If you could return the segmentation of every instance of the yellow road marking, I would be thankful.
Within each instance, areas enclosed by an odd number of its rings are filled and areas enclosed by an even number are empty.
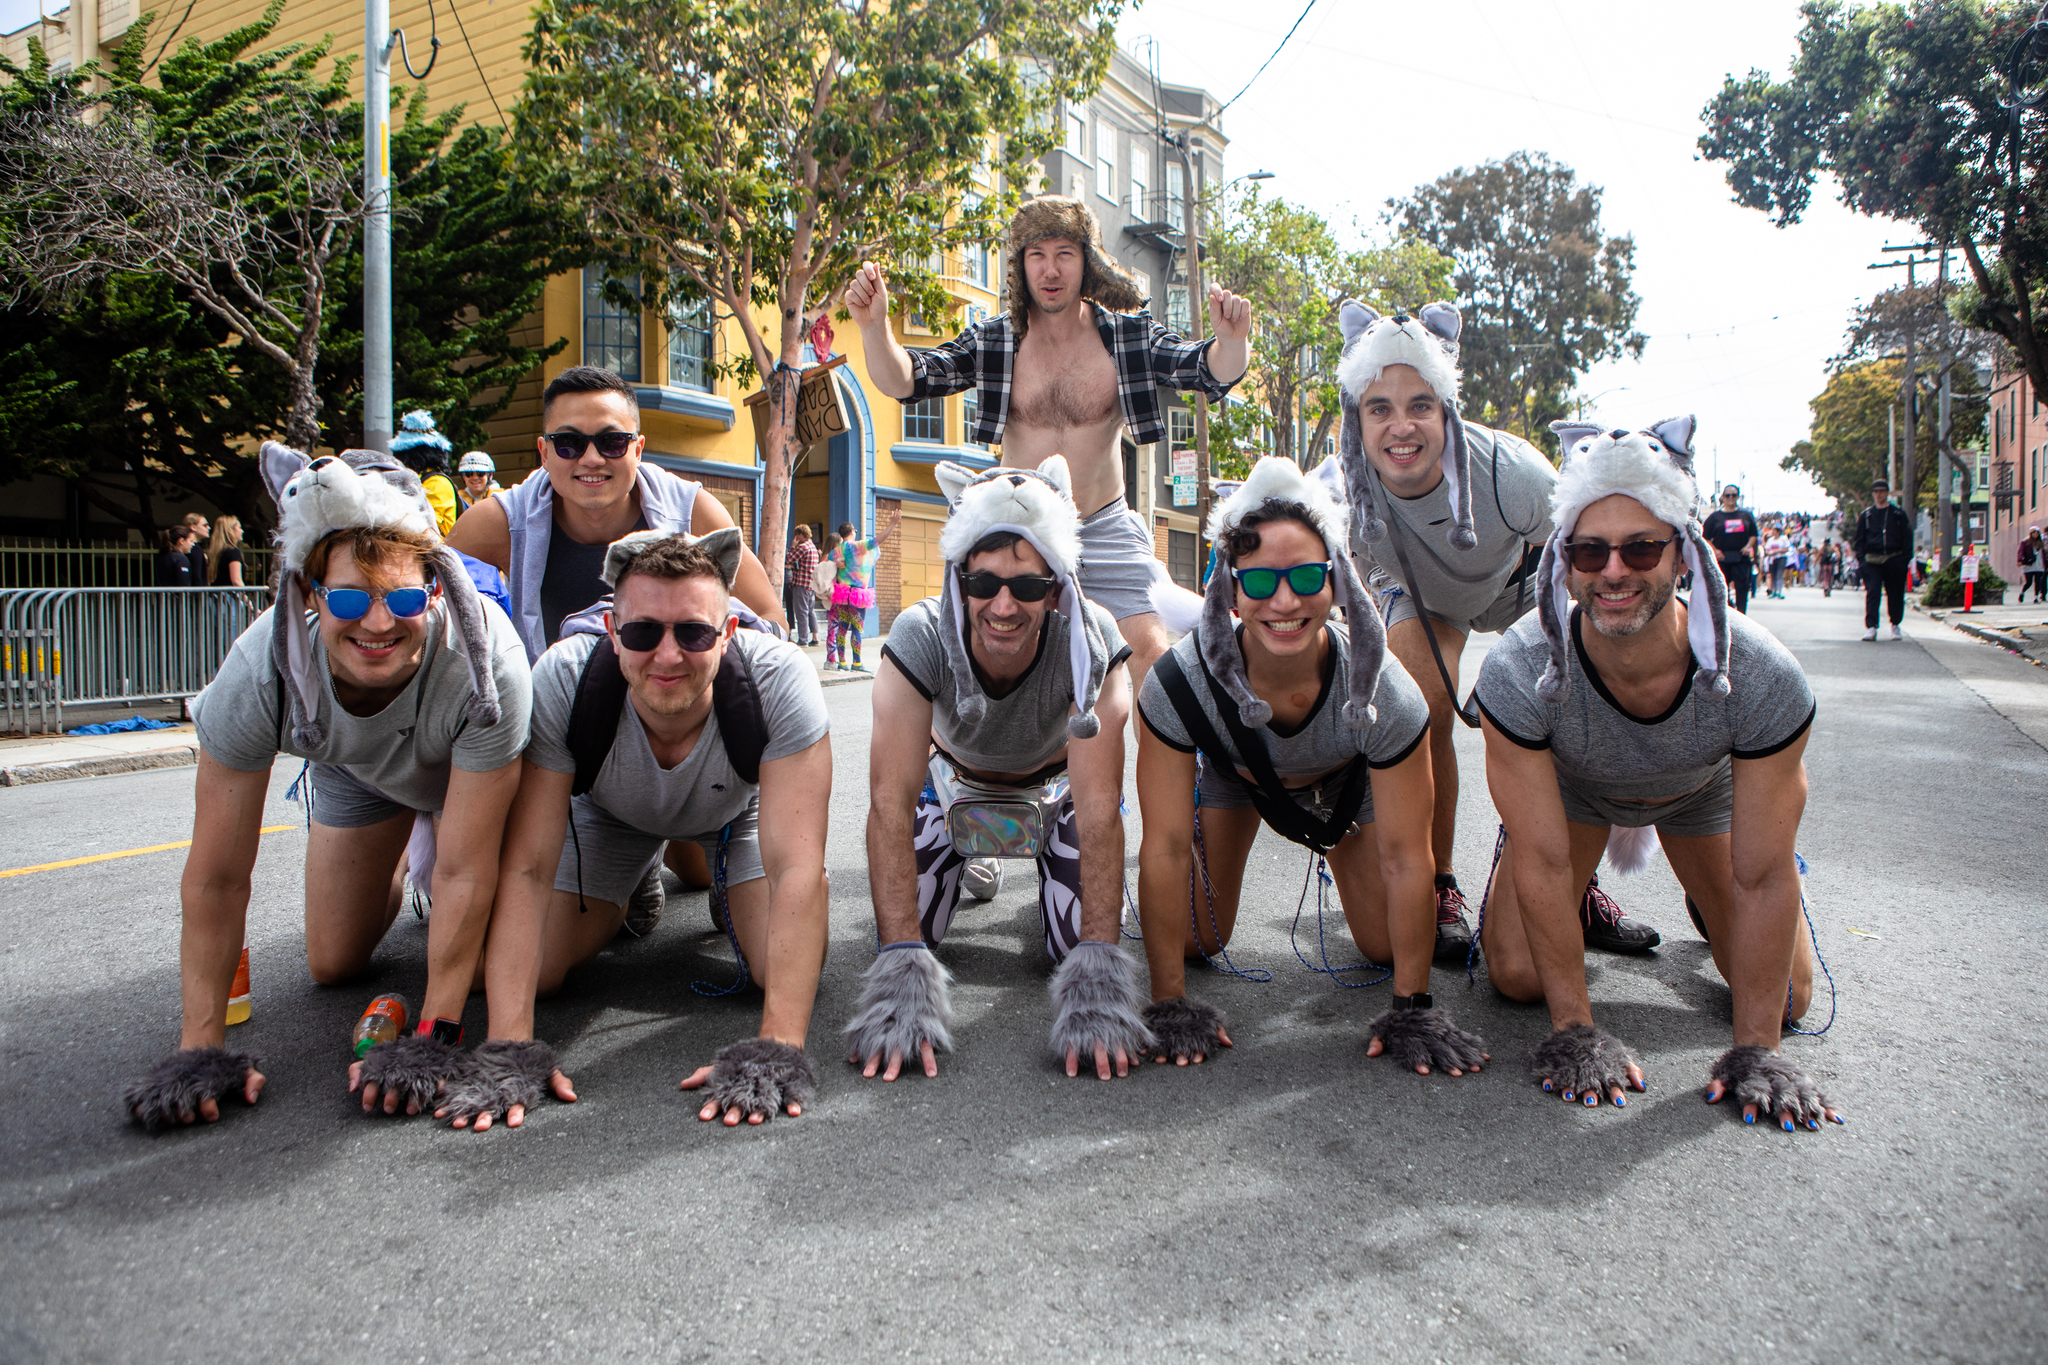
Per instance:
[[[73,867],[117,859],[190,847],[188,840],[41,864],[0,871],[1,878]],[[286,824],[260,828],[259,833],[263,834],[298,829],[298,825]]]

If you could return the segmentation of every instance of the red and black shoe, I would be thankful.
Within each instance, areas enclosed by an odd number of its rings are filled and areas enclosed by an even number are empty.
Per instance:
[[[1436,879],[1436,938],[1433,960],[1439,965],[1462,966],[1468,959],[1474,937],[1467,921],[1467,904],[1453,877],[1439,874]]]
[[[1655,949],[1661,942],[1661,935],[1655,928],[1624,915],[1620,908],[1600,887],[1596,874],[1588,883],[1580,909],[1586,947],[1619,954],[1643,954]]]

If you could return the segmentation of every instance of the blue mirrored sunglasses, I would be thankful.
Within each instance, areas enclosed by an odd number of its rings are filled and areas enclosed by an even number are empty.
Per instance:
[[[1246,596],[1255,600],[1269,599],[1275,594],[1283,575],[1297,597],[1310,597],[1322,592],[1332,567],[1329,561],[1306,563],[1283,569],[1260,567],[1232,571],[1233,576]]]
[[[358,620],[366,615],[375,601],[382,601],[395,618],[408,619],[418,617],[426,611],[433,595],[427,587],[402,587],[379,593],[350,588],[328,588],[316,582],[312,586],[315,594],[324,602],[329,613],[341,620]]]

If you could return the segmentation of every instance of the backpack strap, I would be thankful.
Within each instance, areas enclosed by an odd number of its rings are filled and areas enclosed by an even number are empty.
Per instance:
[[[586,794],[592,789],[615,740],[618,723],[627,700],[627,686],[609,635],[601,637],[579,675],[565,741],[576,766],[571,796]]]
[[[760,764],[769,738],[759,691],[746,658],[734,641],[728,641],[713,682],[713,707],[730,764],[741,779],[752,786],[759,783]]]

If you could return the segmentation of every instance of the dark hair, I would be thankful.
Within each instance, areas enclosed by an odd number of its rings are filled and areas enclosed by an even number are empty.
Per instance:
[[[856,529],[851,522],[842,522],[838,528],[838,534],[843,538],[850,539],[854,534]]]
[[[807,541],[811,540],[811,534],[808,525],[799,523],[794,529],[794,537]]]
[[[655,542],[635,556],[623,567],[613,588],[615,595],[630,577],[641,576],[670,581],[694,577],[708,577],[725,589],[724,579],[718,562],[698,544],[686,541],[679,535]]]
[[[194,527],[181,522],[177,525],[161,529],[157,536],[160,552],[171,552],[176,542],[190,535],[196,534]]]
[[[448,453],[430,444],[416,444],[395,453],[395,458],[421,477],[437,473],[446,476],[449,472],[449,460]]]
[[[1319,538],[1322,533],[1317,528],[1314,514],[1308,506],[1295,500],[1270,497],[1246,514],[1218,542],[1225,563],[1234,567],[1239,559],[1257,551],[1262,543],[1257,528],[1262,525],[1291,520],[1299,522]]]
[[[600,367],[579,364],[564,370],[545,386],[542,397],[543,415],[556,398],[565,394],[611,392],[618,393],[634,405],[637,413],[638,399],[632,385],[617,373]]]
[[[983,536],[972,545],[963,558],[962,563],[980,554],[1004,550],[1021,543],[1027,543],[1020,533],[1009,531],[991,531]]]

